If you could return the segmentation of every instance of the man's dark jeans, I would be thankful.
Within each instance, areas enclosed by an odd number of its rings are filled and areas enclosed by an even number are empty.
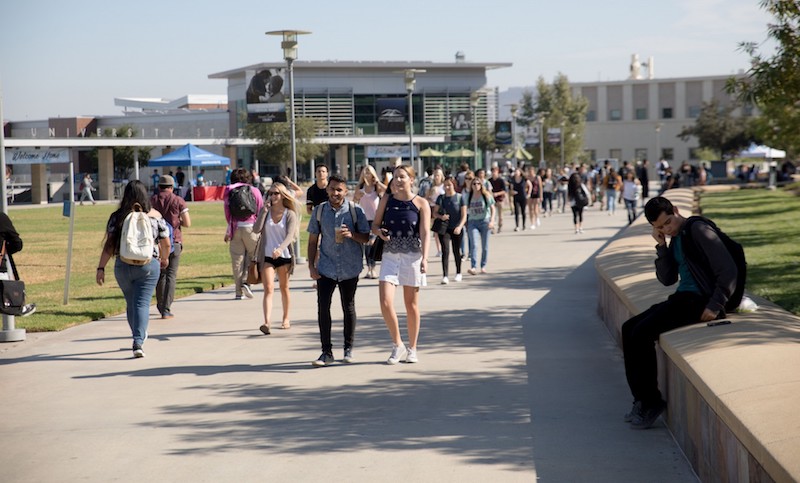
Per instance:
[[[174,246],[174,252],[169,255],[169,265],[165,268],[161,270],[156,289],[157,309],[162,315],[166,312],[170,312],[172,303],[173,303],[178,270],[179,266],[182,249],[182,243],[176,242]]]
[[[635,400],[640,401],[646,407],[653,406],[663,399],[658,387],[657,372],[657,362],[655,344],[660,334],[684,326],[700,322],[700,318],[708,301],[708,297],[692,292],[675,292],[664,302],[654,305],[645,311],[625,322],[622,327],[622,331],[624,359],[627,380]]]
[[[317,282],[318,306],[318,320],[322,350],[325,354],[332,354],[331,329],[332,325],[331,314],[331,307],[333,292],[338,284],[344,317],[344,348],[349,350],[353,346],[356,323],[355,296],[358,281],[358,277],[346,280],[338,281],[322,276]]]

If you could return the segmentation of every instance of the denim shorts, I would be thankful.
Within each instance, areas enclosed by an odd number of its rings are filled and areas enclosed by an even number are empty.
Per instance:
[[[403,286],[420,287],[425,286],[426,276],[421,273],[421,253],[399,253],[384,251],[380,272],[379,281],[384,281],[396,286]]]

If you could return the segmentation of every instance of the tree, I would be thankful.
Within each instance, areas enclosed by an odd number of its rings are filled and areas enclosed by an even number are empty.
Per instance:
[[[114,177],[118,179],[128,179],[132,174],[135,161],[135,152],[138,151],[138,161],[141,166],[146,165],[150,158],[150,152],[149,148],[137,148],[130,146],[113,148],[114,170]],[[132,137],[136,137],[136,131],[133,126],[128,124],[113,128],[105,128],[103,131],[103,137],[115,137],[119,138]],[[89,153],[88,157],[93,167],[98,167],[98,151],[96,147]]]
[[[255,147],[256,159],[280,166],[281,174],[287,174],[291,164],[291,146],[290,125],[288,121],[280,123],[248,123],[244,131],[248,137],[259,140],[260,144]],[[327,145],[312,142],[316,131],[323,128],[321,121],[311,118],[296,118],[296,151],[298,164],[304,164],[325,154],[327,150]]]
[[[552,144],[547,141],[547,132],[549,128],[556,128],[563,129],[564,149],[564,158],[566,163],[580,158],[583,153],[583,141],[588,104],[588,100],[581,96],[574,96],[566,75],[559,73],[550,85],[541,77],[537,80],[536,91],[536,96],[529,90],[524,91],[520,104],[520,108],[517,118],[517,124],[523,127],[532,127],[542,121],[541,125],[544,135],[544,156],[551,168],[560,164],[561,154],[560,142]]]
[[[775,17],[775,23],[768,24],[768,37],[775,41],[776,49],[772,56],[767,56],[759,52],[756,42],[740,42],[740,49],[749,55],[751,64],[746,76],[729,78],[727,85],[729,92],[736,94],[741,101],[759,107],[764,117],[757,124],[758,132],[771,146],[787,150],[789,156],[795,156],[800,154],[800,70],[800,4],[795,0],[761,0],[760,6]]]
[[[723,157],[734,154],[747,146],[756,139],[749,118],[732,116],[732,112],[739,106],[735,103],[723,108],[716,99],[703,104],[700,113],[693,126],[685,126],[677,136],[686,142],[690,137],[697,137],[700,148],[712,149],[719,157]]]

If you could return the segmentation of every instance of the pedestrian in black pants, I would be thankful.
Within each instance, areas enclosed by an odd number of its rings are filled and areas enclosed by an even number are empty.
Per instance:
[[[713,223],[701,217],[684,218],[667,198],[655,197],[645,205],[645,215],[652,226],[652,235],[657,243],[656,276],[661,283],[668,286],[678,282],[677,290],[664,302],[654,305],[644,312],[626,321],[622,327],[623,350],[627,380],[634,399],[633,409],[623,418],[635,429],[650,428],[667,406],[658,388],[655,343],[664,332],[695,323],[711,321],[725,316],[726,311],[736,307],[740,300],[736,300],[738,270],[736,263],[720,237]],[[667,245],[666,237],[672,238]]]
[[[338,286],[344,315],[344,353],[343,362],[350,363],[354,361],[353,348],[355,329],[357,320],[354,301],[359,275],[363,268],[363,258],[362,245],[368,242],[370,229],[362,208],[346,200],[347,190],[346,180],[338,175],[332,175],[328,180],[326,189],[329,200],[316,206],[312,210],[307,230],[309,234],[308,243],[308,256],[310,277],[316,281],[318,300],[318,320],[322,353],[318,359],[311,363],[315,368],[334,364],[331,336],[332,323],[330,311],[334,289]]]
[[[443,276],[441,284],[449,284],[449,264],[450,246],[452,246],[456,270],[455,282],[460,282],[462,278],[461,266],[462,258],[461,248],[464,227],[467,221],[467,207],[462,202],[462,195],[455,191],[456,179],[449,175],[444,182],[445,193],[438,196],[432,209],[433,217],[447,221],[447,232],[438,235],[442,251],[442,260]]]

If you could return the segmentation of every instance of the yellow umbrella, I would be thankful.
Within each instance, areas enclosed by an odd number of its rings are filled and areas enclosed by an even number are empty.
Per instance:
[[[516,150],[510,151],[503,156],[507,159],[515,158],[520,159],[532,160],[533,156],[523,148],[517,148]]]
[[[471,157],[476,156],[474,152],[468,149],[461,148],[456,150],[445,153],[445,157],[452,157],[456,158],[465,157]]]
[[[440,151],[431,148],[427,148],[419,153],[419,156],[424,157],[440,157],[444,155],[444,153]]]

